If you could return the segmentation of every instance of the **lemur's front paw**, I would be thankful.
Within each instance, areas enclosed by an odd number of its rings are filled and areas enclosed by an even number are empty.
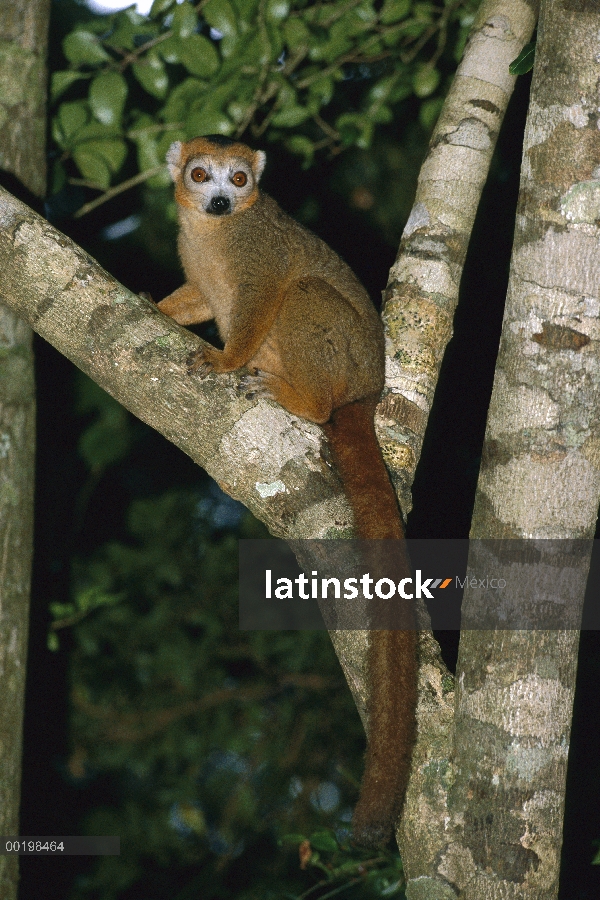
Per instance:
[[[214,368],[214,364],[210,357],[210,348],[206,347],[202,347],[197,350],[189,354],[186,361],[188,374],[198,374],[201,378],[205,378]]]
[[[246,374],[241,377],[238,383],[238,389],[241,393],[245,393],[246,399],[250,400],[258,397],[274,400],[275,398],[272,387],[272,382],[273,376],[258,369],[254,369],[252,374]]]

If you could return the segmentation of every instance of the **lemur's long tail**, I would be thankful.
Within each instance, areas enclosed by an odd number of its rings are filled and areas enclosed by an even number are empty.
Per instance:
[[[416,735],[417,671],[417,639],[412,610],[408,603],[400,612],[409,630],[375,630],[370,633],[368,665],[370,692],[368,704],[368,743],[360,797],[353,816],[353,838],[357,843],[375,847],[387,843],[402,807],[410,773],[412,749]],[[394,547],[392,554],[391,571],[396,582],[410,573],[404,545],[391,545],[386,542],[392,539],[404,542],[404,531],[396,497],[383,460],[374,427],[374,413],[377,397],[369,397],[338,408],[324,428],[329,440],[333,456],[355,516],[355,528],[359,539],[376,540],[377,544],[367,545],[366,556],[377,566],[386,560],[386,575],[390,572],[390,547]]]
[[[404,532],[396,495],[392,487],[376,436],[374,425],[374,413],[378,398],[373,395],[335,409],[330,420],[323,427],[330,443],[335,462],[354,513],[356,533],[360,539],[404,539]]]

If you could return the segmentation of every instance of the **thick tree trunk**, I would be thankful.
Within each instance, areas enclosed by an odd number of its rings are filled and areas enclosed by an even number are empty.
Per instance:
[[[386,391],[377,411],[378,435],[405,513],[411,509],[411,489],[445,349],[452,336],[452,325],[465,258],[479,202],[515,80],[508,67],[531,38],[537,19],[538,0],[484,0],[478,11],[465,51],[430,142],[429,152],[420,172],[417,194],[385,292],[384,321],[388,338]],[[398,839],[408,880],[407,896],[413,898],[430,897],[426,892],[431,886],[436,900],[446,896],[449,889],[436,874],[437,859],[447,840],[443,825],[448,816],[448,794],[453,776],[451,760],[454,710],[454,684],[439,655],[439,647],[429,632],[422,632],[420,646],[418,735],[413,754],[413,770]],[[343,642],[343,652],[338,651],[352,685],[354,672],[364,666],[364,640],[356,633],[333,638],[336,647]]]
[[[23,720],[32,549],[35,430],[34,382],[31,329],[10,309],[0,304],[0,690],[0,834],[18,836]],[[27,3],[3,3],[0,8],[0,168],[12,172],[36,197],[44,196],[46,178],[45,143],[46,53],[50,0],[32,0]],[[0,896],[5,900],[16,899],[18,883],[18,857],[0,856]]]
[[[559,577],[569,570],[572,609],[582,603],[590,554],[576,555],[567,538],[593,538],[600,498],[600,194],[600,135],[597,125],[600,7],[596,4],[543,0],[529,113],[525,135],[520,196],[507,301],[472,528],[473,538],[525,538],[541,553],[537,572],[548,574],[548,600]],[[539,631],[468,631],[462,636],[457,677],[456,778],[451,796],[447,847],[440,858],[439,873],[467,900],[507,897],[553,900],[557,896],[566,771],[578,644],[578,631],[545,631],[542,619]],[[465,599],[467,612],[476,615],[479,598],[473,594]],[[523,593],[523,602],[531,601],[531,590]]]

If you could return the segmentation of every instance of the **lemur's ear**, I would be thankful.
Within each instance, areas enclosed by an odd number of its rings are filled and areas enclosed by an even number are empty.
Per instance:
[[[255,178],[257,183],[259,181],[265,166],[266,162],[266,156],[265,152],[261,151],[254,151],[254,157],[252,166]]]
[[[175,141],[170,146],[166,155],[166,160],[172,180],[176,182],[181,174],[181,157],[182,143],[179,141]]]

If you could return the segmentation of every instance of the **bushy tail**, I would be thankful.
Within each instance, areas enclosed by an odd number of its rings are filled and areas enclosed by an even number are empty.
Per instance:
[[[368,660],[370,691],[368,705],[368,742],[362,786],[352,823],[354,840],[361,845],[376,847],[387,843],[401,810],[410,773],[412,749],[416,732],[417,677],[416,634],[412,609],[408,601],[400,614],[410,630],[371,631]],[[359,538],[369,540],[404,539],[404,532],[395,493],[390,482],[375,433],[373,417],[377,398],[371,397],[339,408],[324,427],[329,440],[333,456],[355,516],[355,529]],[[386,574],[392,574],[396,582],[410,574],[405,547],[396,545],[391,570],[386,566]],[[376,567],[389,555],[390,545],[370,545],[366,552]]]
[[[331,420],[323,426],[331,447],[335,463],[354,513],[357,537],[364,539],[403,539],[404,533],[396,496],[390,481],[376,436],[374,425],[374,413],[377,401],[377,397],[368,397],[361,400],[345,405],[334,411]]]
[[[358,804],[355,808],[352,825],[353,837],[357,843],[370,847],[380,847],[388,842],[401,811],[410,774],[412,751],[416,733],[415,713],[417,700],[416,630],[405,631],[374,631],[370,633],[368,668],[370,673],[371,689],[368,706],[368,742],[363,776]]]

